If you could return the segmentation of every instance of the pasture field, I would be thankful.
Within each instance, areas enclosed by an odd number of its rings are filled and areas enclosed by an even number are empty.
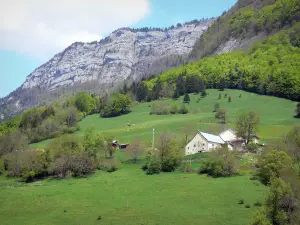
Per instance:
[[[190,104],[186,104],[190,112],[185,115],[178,114],[174,115],[149,115],[153,102],[147,103],[139,103],[134,106],[131,113],[113,118],[102,118],[98,115],[94,115],[88,116],[80,122],[80,131],[74,135],[83,136],[85,130],[90,127],[93,127],[104,135],[111,136],[118,140],[121,143],[128,143],[135,137],[139,137],[151,147],[152,133],[154,127],[156,138],[163,131],[175,132],[180,138],[184,139],[182,128],[187,125],[191,126],[191,134],[189,138],[192,138],[193,134],[198,130],[207,132],[216,133],[227,127],[234,127],[234,122],[236,117],[239,112],[253,110],[259,113],[261,121],[260,127],[258,135],[263,143],[273,139],[279,138],[291,129],[295,125],[300,123],[299,119],[294,118],[296,105],[296,102],[284,99],[250,93],[238,90],[226,90],[222,92],[215,90],[207,90],[208,96],[200,99],[200,95],[190,94],[191,101]],[[222,125],[215,119],[214,106],[218,102],[221,108],[228,110],[228,124]],[[175,101],[171,99],[159,100],[160,102],[164,102],[181,106],[182,102],[182,97]],[[33,147],[44,147],[50,142],[47,140],[33,145]],[[231,96],[232,101],[228,103],[228,96]],[[222,99],[217,98],[221,92]],[[224,98],[225,93],[227,93],[227,97]]]
[[[194,173],[177,172],[148,176],[141,170],[141,164],[137,165],[122,163],[119,170],[113,173],[97,171],[91,176],[79,179],[71,178],[65,180],[47,179],[28,184],[0,175],[0,218],[1,224],[36,224],[40,225],[61,224],[126,224],[130,225],[141,224],[179,224],[240,225],[247,224],[257,209],[253,204],[257,201],[262,202],[268,189],[257,181],[250,181],[251,171],[246,163],[255,161],[254,155],[245,155],[242,160],[243,171],[242,175],[229,178],[212,178]],[[129,114],[113,118],[101,118],[97,115],[88,116],[80,122],[80,130],[74,134],[81,138],[87,128],[93,127],[104,135],[111,136],[121,143],[129,143],[135,137],[140,137],[150,148],[152,137],[152,129],[155,129],[156,143],[160,132],[167,131],[176,133],[179,139],[184,139],[183,127],[189,125],[191,130],[190,139],[198,129],[206,132],[217,133],[227,127],[234,127],[235,118],[240,112],[253,110],[259,113],[261,120],[260,128],[258,133],[263,143],[280,137],[290,130],[293,126],[300,123],[299,119],[294,118],[296,103],[288,100],[268,96],[264,96],[237,90],[226,90],[222,92],[215,90],[208,90],[208,96],[200,99],[200,95],[190,94],[191,102],[187,106],[190,112],[185,115],[149,115],[152,103],[137,103]],[[228,121],[227,125],[221,125],[215,118],[213,110],[216,103],[228,111]],[[203,154],[185,157],[187,164],[189,158],[194,157],[194,161],[190,163],[195,171],[199,169],[201,158],[208,156]],[[178,100],[167,99],[159,101],[164,103],[182,105],[182,97]],[[51,140],[47,140],[31,146],[45,148]],[[252,207],[248,208],[237,203],[242,199]],[[117,158],[122,161],[124,154],[117,152]],[[228,102],[228,95],[232,97],[232,102]],[[222,98],[217,99],[221,92]]]
[[[89,177],[79,179],[71,178],[64,180],[49,179],[27,184],[0,175],[0,220],[2,225],[31,225],[36,224],[40,225],[65,224],[99,224],[118,225],[163,224],[161,225],[176,224],[243,225],[248,223],[257,209],[253,204],[257,201],[262,202],[268,188],[256,181],[251,181],[249,173],[230,178],[212,178],[194,173],[187,173],[177,172],[148,176],[140,169],[141,165],[121,164],[121,168],[113,173],[98,171]],[[242,199],[252,208],[246,208],[238,203]]]

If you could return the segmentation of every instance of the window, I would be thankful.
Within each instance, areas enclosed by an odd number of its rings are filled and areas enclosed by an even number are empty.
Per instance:
[[[194,147],[196,147],[196,144],[194,144]]]
[[[203,146],[205,146],[205,143],[203,143]]]

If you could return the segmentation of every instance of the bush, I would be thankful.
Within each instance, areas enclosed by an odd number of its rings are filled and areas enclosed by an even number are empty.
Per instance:
[[[49,159],[48,152],[46,152],[42,150],[27,150],[29,151],[19,152],[14,152],[9,154],[5,156],[5,160],[7,168],[8,175],[10,176],[22,178],[23,180],[27,182],[32,181],[37,177],[42,177],[46,175],[47,175],[47,167],[49,163]]]
[[[111,173],[112,172],[114,172],[118,170],[119,166],[119,162],[116,161],[112,159],[108,159],[103,161],[102,161],[98,164],[97,169],[100,170]]]
[[[92,173],[94,169],[93,166],[92,160],[86,155],[82,154],[83,155],[64,155],[60,157],[55,159],[50,165],[48,170],[49,174],[51,174],[60,178],[64,178],[69,176],[80,177]]]
[[[161,164],[160,160],[155,157],[153,157],[149,162],[149,164],[147,166],[146,174],[151,175],[155,174],[159,174],[160,173],[162,168],[161,169]]]
[[[183,104],[180,108],[178,112],[181,114],[187,114],[188,112],[188,111],[187,107]]]
[[[253,204],[255,207],[261,207],[262,205],[262,203],[258,201]]]
[[[247,205],[246,203],[245,208],[251,208],[251,207],[248,203]]]
[[[265,155],[262,155],[260,159],[259,160],[258,165],[259,169],[258,169],[256,174],[255,174],[263,184],[270,184],[272,178],[279,178],[280,174],[285,168],[289,168],[292,164],[292,160],[291,159],[285,152],[274,150]]]
[[[178,113],[178,108],[176,104],[173,104],[170,110],[171,115],[172,114],[174,114]]]
[[[250,142],[252,143],[249,143],[246,147],[247,150],[253,153],[256,153],[258,148],[257,144]]]
[[[205,173],[213,177],[227,177],[235,175],[239,173],[240,160],[236,152],[229,150],[227,149],[229,148],[223,147],[225,148],[221,148],[214,150],[208,158],[204,160],[200,167],[199,173],[201,174]]]

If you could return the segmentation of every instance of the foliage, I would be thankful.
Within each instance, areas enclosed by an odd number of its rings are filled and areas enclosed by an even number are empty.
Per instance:
[[[217,177],[227,177],[235,175],[239,173],[239,158],[236,152],[228,149],[227,147],[223,147],[225,148],[221,148],[215,149],[207,159],[205,159],[201,165],[199,173],[202,174],[204,173],[216,178]]]
[[[94,169],[92,161],[86,154],[78,154],[76,155],[63,155],[55,159],[54,160],[50,165],[48,169],[49,174],[51,174],[60,178],[64,178],[69,176],[80,177],[84,176],[93,172]]]
[[[284,201],[289,198],[291,194],[291,190],[290,186],[286,184],[283,180],[279,178],[276,178],[272,180],[271,184],[270,191],[264,204],[260,211],[257,214],[251,222],[250,224],[253,225],[270,225],[274,224],[279,225],[289,224],[288,216],[288,212],[286,210],[286,206]]]
[[[151,107],[151,110],[150,115],[154,115],[152,114],[159,115],[177,114],[184,114],[188,113],[188,109],[187,108],[184,104],[178,109],[178,107],[175,103],[172,105],[171,105],[166,102],[162,102],[164,101],[160,102],[154,102]]]
[[[146,168],[146,174],[151,175],[155,174],[159,174],[162,170],[162,165],[160,160],[156,157],[152,157],[149,162]]]
[[[179,144],[175,136],[171,134],[164,132],[160,134],[159,140],[158,153],[158,157],[161,163],[161,170],[164,172],[171,172],[175,170],[180,164],[182,156],[181,149]]]
[[[176,92],[177,90],[181,96],[186,93],[186,79],[196,76],[203,81],[205,87],[210,88],[217,88],[225,86],[229,88],[240,89],[256,93],[269,95],[287,98],[293,100],[300,100],[300,80],[298,73],[300,67],[300,63],[298,59],[300,56],[300,48],[294,45],[296,39],[300,33],[300,22],[293,25],[290,29],[283,30],[276,34],[260,42],[255,43],[248,52],[236,51],[219,55],[217,56],[204,58],[196,62],[185,65],[168,71],[158,76],[147,81],[143,81],[143,84],[147,86],[150,92],[154,85],[158,82],[162,84],[167,83],[171,84]]]
[[[279,178],[281,173],[282,173],[285,168],[290,166],[292,162],[291,159],[285,152],[273,150],[265,155],[263,153],[262,155],[259,159],[258,166],[259,167],[256,175],[263,184],[270,184],[271,180],[274,178]]]
[[[128,147],[127,146],[126,152],[127,154],[134,163],[136,163],[139,158],[139,157],[143,156],[144,152],[145,152],[144,147],[141,142],[140,138],[136,137]]]
[[[108,102],[102,111],[101,114],[102,117],[113,117],[128,113],[130,112],[130,109],[132,105],[132,101],[130,97],[127,95],[117,93],[113,95],[112,99],[108,101]]]
[[[183,101],[185,103],[189,103],[190,102],[190,98],[188,94],[185,94]]]
[[[254,153],[256,153],[258,149],[258,148],[257,144],[256,144],[252,142],[251,142],[247,144],[246,149],[251,152]]]
[[[256,133],[257,132],[260,121],[259,115],[255,112],[250,111],[250,112],[245,113],[241,113],[237,118],[235,123],[235,127],[237,132],[237,136],[243,138],[246,144],[250,143],[253,137]]]
[[[76,108],[81,112],[85,113],[86,114],[90,114],[95,112],[96,108],[96,102],[94,98],[92,96],[85,92],[81,92],[77,93],[74,100]]]
[[[12,152],[17,150],[22,151],[27,150],[29,146],[28,145],[28,138],[18,130],[17,131],[5,134],[2,136],[0,136],[0,157],[4,155]]]
[[[227,121],[227,110],[225,109],[218,109],[215,115],[215,117],[221,121],[221,123],[225,124]]]
[[[179,114],[187,114],[189,112],[187,107],[183,104],[182,104],[178,111]]]
[[[215,103],[213,112],[217,112],[220,108],[220,104],[219,103]]]
[[[49,163],[49,155],[47,151],[41,150],[28,150],[26,151],[19,151],[10,153],[4,156],[5,164],[6,164],[7,172],[9,176],[19,177],[23,179],[23,180],[27,182],[32,181],[37,177],[43,176],[47,174],[47,167]]]

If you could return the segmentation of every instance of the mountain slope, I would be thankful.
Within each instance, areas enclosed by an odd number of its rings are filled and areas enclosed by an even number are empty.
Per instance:
[[[252,46],[252,44],[263,39],[268,36],[272,35],[280,30],[290,26],[295,22],[300,20],[300,0],[239,0],[229,11],[218,18],[212,25],[197,41],[189,57],[191,62],[201,58],[212,55],[216,55],[238,49],[247,49]]]
[[[173,56],[179,56],[188,54],[191,50],[195,42],[210,25],[213,21],[213,18],[208,20],[194,21],[189,23],[179,24],[175,27],[173,26],[168,29],[150,29],[146,28],[138,29],[122,28],[115,31],[106,38],[98,42],[84,43],[79,42],[75,43],[56,55],[49,61],[32,72],[20,88],[5,98],[0,101],[1,113],[11,113],[14,114],[27,108],[33,105],[46,103],[49,98],[50,93],[61,88],[75,87],[77,85],[92,84],[92,89],[111,87],[129,78],[134,80],[143,78],[159,67],[159,62]],[[3,112],[4,108],[9,109],[8,112]]]

